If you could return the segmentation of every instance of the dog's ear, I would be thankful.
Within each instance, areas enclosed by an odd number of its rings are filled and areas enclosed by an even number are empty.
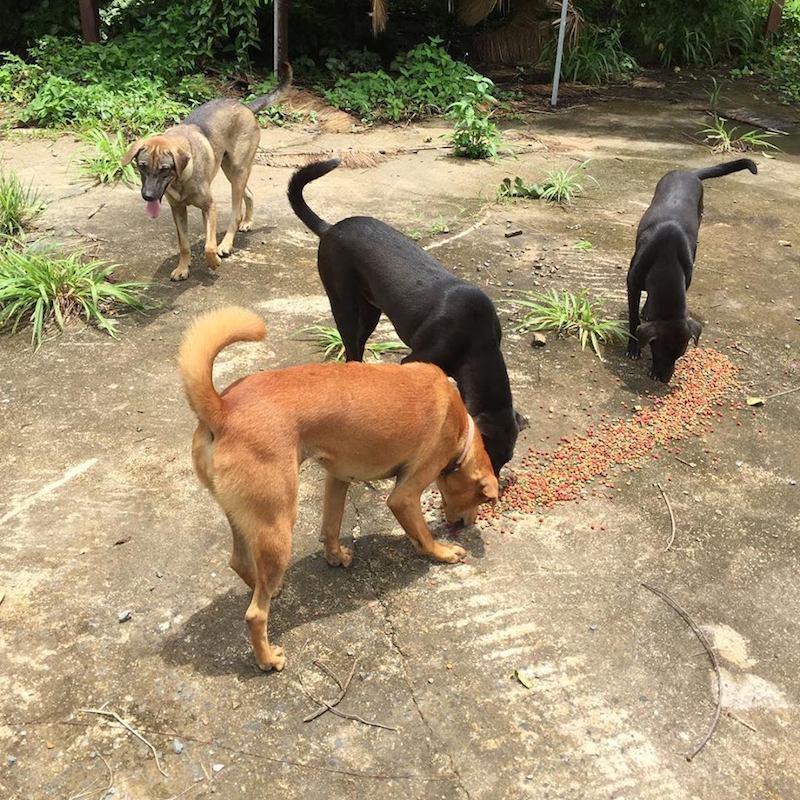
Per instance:
[[[485,500],[497,500],[499,493],[499,487],[497,478],[493,475],[483,477],[480,481],[480,493]]]
[[[518,431],[519,432],[528,428],[530,424],[528,418],[520,414],[515,410],[514,413]]]
[[[124,166],[128,165],[138,154],[144,144],[145,139],[138,139],[131,145],[121,160],[121,165]]]
[[[640,348],[644,349],[648,345],[649,345],[655,340],[657,332],[655,325],[651,322],[644,322],[637,327],[635,334],[639,344]]]
[[[688,318],[687,322],[689,331],[692,338],[694,340],[695,346],[699,346],[699,339],[703,328],[702,324],[692,318]]]
[[[173,147],[170,151],[173,157],[173,159],[177,176],[179,179],[189,162],[191,157],[187,151],[179,147]]]

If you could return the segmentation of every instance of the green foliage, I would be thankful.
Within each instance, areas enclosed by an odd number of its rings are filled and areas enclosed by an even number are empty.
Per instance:
[[[758,70],[766,76],[770,84],[779,90],[785,100],[796,103],[800,102],[800,0],[787,0],[783,10],[782,24],[762,56],[757,61]]]
[[[389,69],[392,75],[381,69],[369,72],[358,72],[339,78],[333,88],[323,92],[331,105],[359,116],[365,123],[377,120],[399,121],[404,118],[441,112],[468,94],[475,94],[478,89],[477,78],[486,83],[484,91],[488,99],[491,81],[480,76],[464,63],[454,60],[441,45],[442,39],[433,36],[427,43],[421,44],[396,58]]]
[[[628,337],[626,325],[622,320],[609,320],[603,318],[600,304],[589,299],[587,289],[576,294],[565,290],[561,292],[552,289],[543,294],[520,290],[516,292],[519,296],[510,299],[511,306],[524,309],[524,318],[514,329],[518,331],[554,331],[563,336],[577,336],[583,350],[589,343],[600,360],[604,360],[602,355],[601,344],[613,342],[624,342]]]
[[[134,185],[138,179],[133,164],[122,165],[121,161],[128,148],[128,141],[120,130],[113,136],[108,135],[105,131],[99,128],[91,128],[82,135],[82,141],[93,149],[80,155],[78,162],[78,171],[81,177],[95,183],[104,184],[113,184],[121,181],[128,185]]]
[[[494,83],[483,76],[476,74],[465,77],[466,88],[462,98],[450,104],[447,109],[448,116],[454,120],[454,129],[450,139],[456,156],[472,159],[481,159],[494,158],[497,154],[501,138],[500,131],[491,119],[492,111],[488,106],[497,102],[489,92]]]
[[[776,133],[754,129],[738,135],[739,127],[727,127],[727,119],[715,115],[710,126],[699,131],[697,135],[702,135],[706,144],[710,147],[713,152],[720,153],[742,152],[761,149],[779,150],[778,146],[767,140],[776,137]]]
[[[577,165],[573,165],[567,168],[549,172],[541,183],[532,183],[528,184],[518,176],[513,179],[505,177],[498,188],[497,194],[498,200],[520,198],[541,199],[562,205],[571,204],[573,198],[582,193],[584,189],[581,178],[589,161]]]
[[[0,250],[0,327],[9,327],[13,333],[22,325],[32,325],[32,342],[38,350],[47,327],[54,325],[60,330],[73,317],[83,318],[112,336],[116,337],[116,321],[110,318],[111,313],[125,309],[144,310],[146,306],[140,298],[144,284],[132,282],[109,282],[114,266],[101,261],[83,261],[77,254],[65,255],[54,250],[8,242]]]
[[[345,348],[337,328],[323,325],[313,325],[297,331],[295,337],[303,341],[308,341],[314,344],[315,350],[323,355],[323,360],[329,361],[340,362],[345,360]],[[407,351],[407,347],[402,342],[395,340],[384,340],[386,341],[366,342],[365,353],[378,361],[383,354]]]
[[[535,183],[527,184],[521,177],[517,176],[512,180],[509,176],[503,180],[497,190],[497,200],[520,198],[539,199],[542,194],[542,189],[540,185]]]
[[[561,73],[564,80],[593,85],[598,85],[625,78],[637,69],[636,61],[625,52],[620,41],[620,30],[616,27],[603,27],[588,23],[582,28],[575,46],[566,48],[563,56]],[[554,62],[556,45],[553,39],[542,53],[542,58]]]
[[[586,252],[593,249],[593,245],[592,242],[586,239],[580,239],[573,244],[573,249]]]
[[[0,237],[7,236],[16,236],[22,234],[28,224],[34,220],[45,208],[46,204],[32,184],[25,186],[14,171],[8,172],[0,171]]]
[[[738,54],[751,53],[762,28],[769,0],[706,0],[702,2],[679,2],[675,0],[614,0],[613,6],[617,14],[623,39],[633,50],[649,60],[657,58],[665,67],[675,63],[706,65]]]

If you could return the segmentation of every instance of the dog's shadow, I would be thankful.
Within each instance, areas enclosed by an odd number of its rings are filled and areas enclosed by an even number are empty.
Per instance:
[[[438,564],[415,554],[407,537],[367,534],[356,539],[352,566],[347,569],[329,567],[320,550],[291,564],[285,576],[283,593],[271,603],[269,623],[270,641],[280,645],[289,631],[310,622],[355,611],[366,603],[409,585],[435,569],[453,569],[452,565]],[[206,675],[234,675],[245,681],[261,675],[253,659],[244,616],[250,600],[250,590],[242,583],[240,588],[230,589],[190,616],[177,632],[165,640],[161,648],[161,655],[167,663],[187,666]],[[483,558],[484,546],[479,530],[473,527],[454,534],[451,538],[466,548],[470,558]]]

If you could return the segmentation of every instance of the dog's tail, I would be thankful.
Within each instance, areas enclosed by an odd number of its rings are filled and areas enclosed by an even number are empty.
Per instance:
[[[750,159],[743,158],[721,164],[711,167],[695,170],[694,173],[699,179],[704,180],[708,178],[712,178],[724,176],[734,172],[746,169],[756,175],[758,171],[756,163]]]
[[[246,105],[253,113],[257,113],[276,102],[288,89],[291,84],[293,77],[293,71],[291,65],[287,62],[282,64],[279,70],[279,82],[273,91],[265,95],[257,97]]]
[[[232,306],[210,311],[198,317],[184,335],[178,358],[179,370],[189,404],[199,419],[215,432],[221,427],[223,416],[223,401],[215,389],[212,377],[213,362],[223,348],[237,341],[257,341],[264,338],[266,330],[263,320],[254,313],[239,307]]]
[[[298,217],[311,231],[320,236],[332,226],[312,211],[303,198],[303,190],[306,184],[323,176],[339,166],[340,161],[337,157],[329,160],[312,163],[296,171],[290,179],[287,193],[289,201],[294,212]]]

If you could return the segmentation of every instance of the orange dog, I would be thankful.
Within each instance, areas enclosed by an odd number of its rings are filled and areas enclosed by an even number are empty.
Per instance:
[[[186,334],[179,355],[180,372],[189,402],[199,419],[192,446],[194,469],[228,517],[234,537],[230,565],[254,591],[245,616],[258,666],[266,671],[285,667],[283,648],[269,644],[267,629],[270,601],[280,587],[291,553],[291,534],[296,517],[300,462],[309,457],[318,460],[327,470],[322,529],[326,560],[332,565],[350,566],[353,553],[338,541],[350,481],[397,478],[387,503],[418,552],[439,561],[455,563],[466,555],[462,547],[433,540],[419,505],[422,491],[436,479],[441,492],[447,521],[474,524],[479,504],[498,498],[498,485],[480,436],[458,393],[438,367],[423,362],[405,365],[315,364],[253,374],[234,383],[219,395],[212,382],[213,360],[224,347],[236,341],[258,341],[266,335],[263,321],[252,312],[233,307],[210,312],[198,318]]]

